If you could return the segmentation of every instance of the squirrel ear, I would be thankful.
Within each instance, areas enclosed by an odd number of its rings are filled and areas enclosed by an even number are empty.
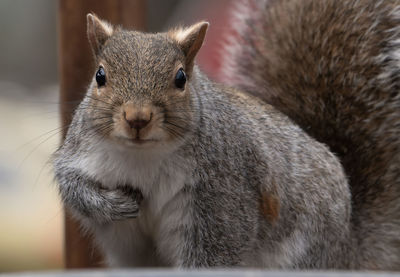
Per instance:
[[[113,33],[113,28],[111,25],[104,21],[99,19],[96,15],[90,13],[88,14],[87,15],[87,36],[93,51],[95,55],[99,54],[103,46],[107,40]]]
[[[168,34],[180,47],[184,53],[186,57],[186,64],[188,68],[193,67],[194,59],[202,45],[209,25],[209,23],[203,21],[184,29],[176,29],[169,32]]]

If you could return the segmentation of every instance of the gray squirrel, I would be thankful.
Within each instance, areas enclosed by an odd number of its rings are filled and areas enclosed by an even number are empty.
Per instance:
[[[64,142],[54,155],[55,174],[63,203],[93,236],[108,265],[113,267],[152,266],[170,266],[183,268],[232,267],[238,266],[280,269],[373,269],[400,270],[400,152],[399,40],[400,6],[393,1],[284,0],[260,1],[241,1],[237,6],[236,39],[227,44],[225,54],[226,78],[240,90],[212,82],[199,70],[194,61],[206,35],[208,23],[202,22],[186,28],[177,28],[165,33],[149,34],[114,27],[91,14],[87,15],[89,40],[94,53],[96,66],[93,79],[85,97],[76,111]]]

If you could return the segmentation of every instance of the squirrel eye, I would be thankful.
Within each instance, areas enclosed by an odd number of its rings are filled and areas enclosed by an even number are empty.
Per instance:
[[[175,86],[180,89],[183,89],[185,85],[186,81],[186,75],[182,68],[180,68],[177,73],[175,77]]]
[[[99,67],[98,71],[96,73],[96,81],[99,87],[104,86],[106,82],[106,75],[103,67]]]

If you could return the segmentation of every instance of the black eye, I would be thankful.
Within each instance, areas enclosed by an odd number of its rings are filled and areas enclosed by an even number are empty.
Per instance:
[[[178,88],[183,89],[185,85],[186,81],[186,75],[182,68],[180,68],[177,73],[175,77],[175,86]]]
[[[96,81],[99,87],[104,86],[106,82],[106,75],[103,67],[99,67],[98,71],[96,73]]]

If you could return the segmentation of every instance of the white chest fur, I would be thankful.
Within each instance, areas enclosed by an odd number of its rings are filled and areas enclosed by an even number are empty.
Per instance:
[[[123,151],[104,145],[86,152],[83,156],[75,157],[70,166],[77,168],[101,183],[105,186],[112,189],[119,185],[129,185],[142,191],[144,198],[140,208],[139,216],[135,219],[112,223],[108,228],[92,226],[97,242],[103,250],[109,264],[113,266],[130,266],[163,265],[177,263],[181,246],[181,229],[190,224],[190,212],[188,195],[183,192],[183,188],[187,179],[187,162],[183,168],[182,163],[170,156],[165,159],[157,151],[157,155],[151,152]]]

